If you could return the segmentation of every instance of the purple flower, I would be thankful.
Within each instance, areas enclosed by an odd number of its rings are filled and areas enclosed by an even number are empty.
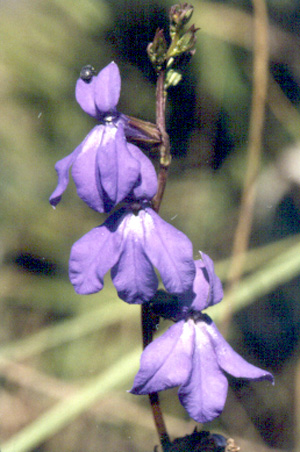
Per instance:
[[[157,179],[154,167],[150,161],[138,147],[126,141],[124,128],[127,124],[123,116],[118,113],[116,109],[120,93],[121,81],[118,66],[112,62],[97,75],[88,80],[78,79],[76,86],[76,99],[84,111],[99,120],[101,124],[94,127],[81,144],[69,155],[56,163],[55,168],[58,174],[58,185],[50,197],[50,204],[55,207],[59,202],[69,182],[69,170],[72,165],[72,174],[79,197],[92,208],[99,212],[108,212],[122,201],[143,200],[151,200],[157,191]]]
[[[150,208],[146,206],[137,212],[124,208],[111,215],[102,225],[90,231],[72,246],[69,271],[71,281],[77,293],[82,294],[94,293],[103,289],[103,278],[107,271],[111,269],[112,280],[118,292],[119,297],[129,303],[139,303],[148,302],[156,292],[158,285],[158,281],[154,267],[159,271],[163,284],[168,291],[179,295],[189,290],[192,286],[195,275],[195,267],[193,259],[191,242],[185,235],[163,220]]]
[[[253,380],[265,380],[274,381],[270,373],[250,364],[234,351],[222,336],[213,322],[207,315],[195,311],[198,307],[205,308],[220,301],[222,294],[222,288],[219,280],[214,273],[212,262],[208,256],[202,254],[203,262],[195,261],[197,272],[194,283],[194,291],[196,295],[191,305],[190,313],[169,328],[165,333],[148,345],[142,354],[140,368],[135,378],[131,393],[142,395],[160,391],[179,386],[178,396],[180,401],[190,415],[195,421],[203,423],[208,422],[219,416],[223,409],[227,395],[228,383],[225,372],[235,377]]]

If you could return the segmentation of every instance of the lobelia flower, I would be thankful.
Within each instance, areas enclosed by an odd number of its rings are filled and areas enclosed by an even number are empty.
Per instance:
[[[273,381],[273,377],[270,373],[250,364],[234,351],[221,335],[213,321],[206,315],[198,311],[221,301],[223,294],[221,282],[214,272],[212,260],[202,253],[202,260],[195,261],[196,273],[193,289],[195,295],[189,307],[189,311],[163,334],[146,347],[141,356],[140,368],[135,378],[131,393],[141,395],[160,391],[179,386],[178,394],[180,402],[195,421],[203,423],[208,422],[219,416],[224,407],[227,395],[228,383],[225,372],[237,378],[244,378],[252,380],[266,380]]]
[[[73,245],[71,252],[69,267],[69,273],[70,279],[77,293],[82,294],[94,293],[103,289],[103,278],[107,271],[111,269],[112,280],[118,292],[119,297],[129,303],[139,303],[148,302],[156,292],[158,285],[158,279],[153,267],[156,267],[159,272],[166,290],[180,295],[189,290],[192,286],[195,275],[192,246],[190,240],[181,232],[160,218],[148,205],[144,204],[138,211],[134,211],[129,207],[121,209],[113,214],[100,226],[90,231]]]
[[[85,71],[77,81],[76,88],[76,100],[86,113],[100,121],[100,125],[95,126],[79,146],[69,155],[56,163],[55,168],[58,174],[58,185],[49,200],[53,208],[58,204],[69,182],[69,170],[72,165],[72,174],[79,197],[95,210],[99,212],[108,212],[122,201],[143,200],[152,200],[157,190],[157,179],[155,169],[150,161],[137,146],[127,142],[124,129],[129,128],[128,123],[123,115],[117,112],[116,107],[120,95],[121,81],[118,67],[113,61],[95,76],[93,70]]]

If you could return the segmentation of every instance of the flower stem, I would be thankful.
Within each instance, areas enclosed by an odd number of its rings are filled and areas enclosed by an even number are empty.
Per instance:
[[[169,435],[168,435],[162,412],[160,406],[158,392],[148,394],[149,399],[156,428],[161,445],[164,451],[170,443]],[[143,343],[143,349],[152,342],[153,338],[153,328],[154,326],[149,306],[144,304],[142,307],[141,316]]]
[[[151,393],[150,395],[149,393],[149,398],[153,414],[155,425],[160,439],[161,445],[164,451],[170,444],[170,440],[166,428],[161,409],[160,408],[158,393]]]
[[[164,88],[165,76],[165,71],[161,70],[158,76],[156,91],[156,124],[161,136],[161,142],[159,146],[160,160],[160,165],[158,177],[158,189],[156,194],[152,201],[152,208],[158,213],[162,200],[166,185],[168,173],[168,169],[171,162],[170,146],[169,137],[166,131],[165,120],[166,92]],[[158,393],[151,393],[149,396],[150,403],[156,428],[163,450],[165,450],[170,443],[169,436],[167,432],[165,424],[160,406]],[[152,342],[154,325],[149,306],[145,305],[142,305],[142,318],[141,320],[142,326],[143,346],[144,348]]]
[[[157,82],[156,93],[156,124],[159,131],[161,135],[161,142],[159,146],[160,160],[160,165],[158,177],[158,189],[156,194],[152,201],[152,206],[155,211],[158,212],[161,204],[167,180],[168,174],[168,169],[171,163],[170,143],[168,135],[166,131],[165,120],[166,92],[164,88],[165,78],[165,71],[161,70],[158,76]]]

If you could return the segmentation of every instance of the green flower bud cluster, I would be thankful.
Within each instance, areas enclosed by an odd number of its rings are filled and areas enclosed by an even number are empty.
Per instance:
[[[166,70],[166,77],[165,90],[170,86],[176,86],[182,78],[180,72],[172,67],[175,62],[178,67],[182,57],[190,56],[194,54],[195,51],[196,35],[197,30],[194,25],[186,30],[185,26],[191,18],[193,13],[193,6],[187,3],[179,4],[172,6],[169,14],[170,20],[170,31],[171,43],[169,47],[167,45],[163,30],[159,29],[157,30],[153,41],[149,44],[147,49],[148,55],[157,73],[158,73],[162,70]]]

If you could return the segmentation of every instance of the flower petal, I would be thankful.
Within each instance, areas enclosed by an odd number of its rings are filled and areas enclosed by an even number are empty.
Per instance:
[[[100,291],[103,287],[103,280],[104,276],[109,269],[113,267],[119,258],[121,242],[122,238],[117,229],[123,209],[108,218],[103,225],[93,229],[85,235],[73,245],[71,252],[69,264],[69,277],[77,293],[82,294],[90,294]]]
[[[193,285],[193,291],[195,295],[192,303],[191,308],[196,311],[201,311],[207,307],[209,296],[210,288],[209,281],[207,276],[207,272],[204,271],[205,265],[202,260],[195,261],[196,273]]]
[[[117,129],[113,124],[105,124],[105,129],[97,156],[97,162],[99,169],[100,183],[112,204],[115,205],[124,200],[132,190],[139,177],[140,167],[140,163],[132,156],[128,150],[123,128],[121,123]]]
[[[49,199],[50,204],[54,207],[59,203],[64,192],[69,182],[69,170],[71,166],[74,162],[82,150],[83,145],[84,147],[85,139],[73,152],[64,158],[58,161],[55,166],[56,171],[58,175],[58,183],[56,188],[51,195]]]
[[[99,72],[99,74],[95,78],[95,84],[93,85],[94,91],[94,98],[97,109],[101,112],[108,112],[114,109],[119,101],[121,85],[121,79],[119,70],[118,65],[112,62]]]
[[[163,220],[150,208],[146,208],[143,214],[146,234],[145,245],[145,249],[146,253],[153,264],[159,271],[164,285],[167,290],[174,294],[181,294],[191,289],[195,275],[195,267],[193,259],[193,251],[191,242],[184,234]]]
[[[227,379],[219,367],[216,357],[214,349],[207,334],[204,321],[196,326],[191,318],[188,323],[195,331],[195,337],[193,345],[192,360],[192,370],[189,377],[181,386],[178,392],[179,399],[182,404],[189,414],[195,421],[203,423],[211,421],[220,415],[223,409],[226,400],[228,385]]]
[[[223,291],[221,282],[217,275],[215,274],[213,261],[207,254],[201,253],[202,259],[195,261],[196,269],[196,274],[193,287],[194,292],[196,295],[191,306],[192,309],[199,311],[201,311],[212,305],[219,303],[223,297]]]
[[[180,385],[188,379],[191,369],[191,357],[194,340],[194,329],[189,328],[189,325],[183,321],[180,321],[171,326],[163,335],[157,338],[150,344],[146,347],[141,356],[140,368],[136,376],[130,392],[134,394],[147,394],[164,390]]]
[[[146,155],[136,146],[132,144],[128,143],[128,149],[130,153],[140,164],[140,175],[133,189],[133,195],[136,200],[151,200],[155,195],[157,191],[157,177],[155,169],[152,163]]]
[[[222,284],[219,278],[216,274],[214,270],[214,265],[213,261],[209,256],[202,252],[201,254],[202,260],[204,264],[206,272],[207,272],[210,289],[208,303],[207,307],[210,306],[214,305],[218,303],[222,300],[224,295],[223,290]]]
[[[272,374],[249,363],[245,360],[237,353],[236,353],[223,337],[212,320],[206,315],[207,321],[201,323],[206,323],[206,330],[209,335],[215,350],[219,366],[227,373],[237,378],[244,378],[257,381],[266,380],[273,382],[274,379]]]
[[[94,96],[94,89],[96,81],[96,77],[93,77],[88,83],[80,78],[77,80],[75,90],[75,96],[78,103],[83,110],[84,111],[91,116],[96,118],[98,115],[97,107],[96,106]]]
[[[81,152],[72,167],[72,174],[76,187],[78,195],[88,206],[99,212],[104,212],[105,210],[103,189],[99,184],[97,178],[97,156],[101,143],[102,137],[106,126],[100,125],[93,128],[89,133],[82,144]]]
[[[140,216],[130,213],[124,221],[124,226],[119,228],[122,229],[123,242],[121,247],[120,258],[112,270],[112,279],[120,298],[129,303],[141,303],[149,301],[154,295],[158,286],[158,280],[152,265],[144,251],[143,244],[144,229]]]
[[[77,81],[75,91],[75,96],[78,103],[85,112],[95,118],[103,116],[104,113],[114,110],[118,102],[120,94],[121,84],[121,80],[118,66],[113,62],[100,71],[98,75],[93,77],[89,82],[86,82],[80,78]]]

